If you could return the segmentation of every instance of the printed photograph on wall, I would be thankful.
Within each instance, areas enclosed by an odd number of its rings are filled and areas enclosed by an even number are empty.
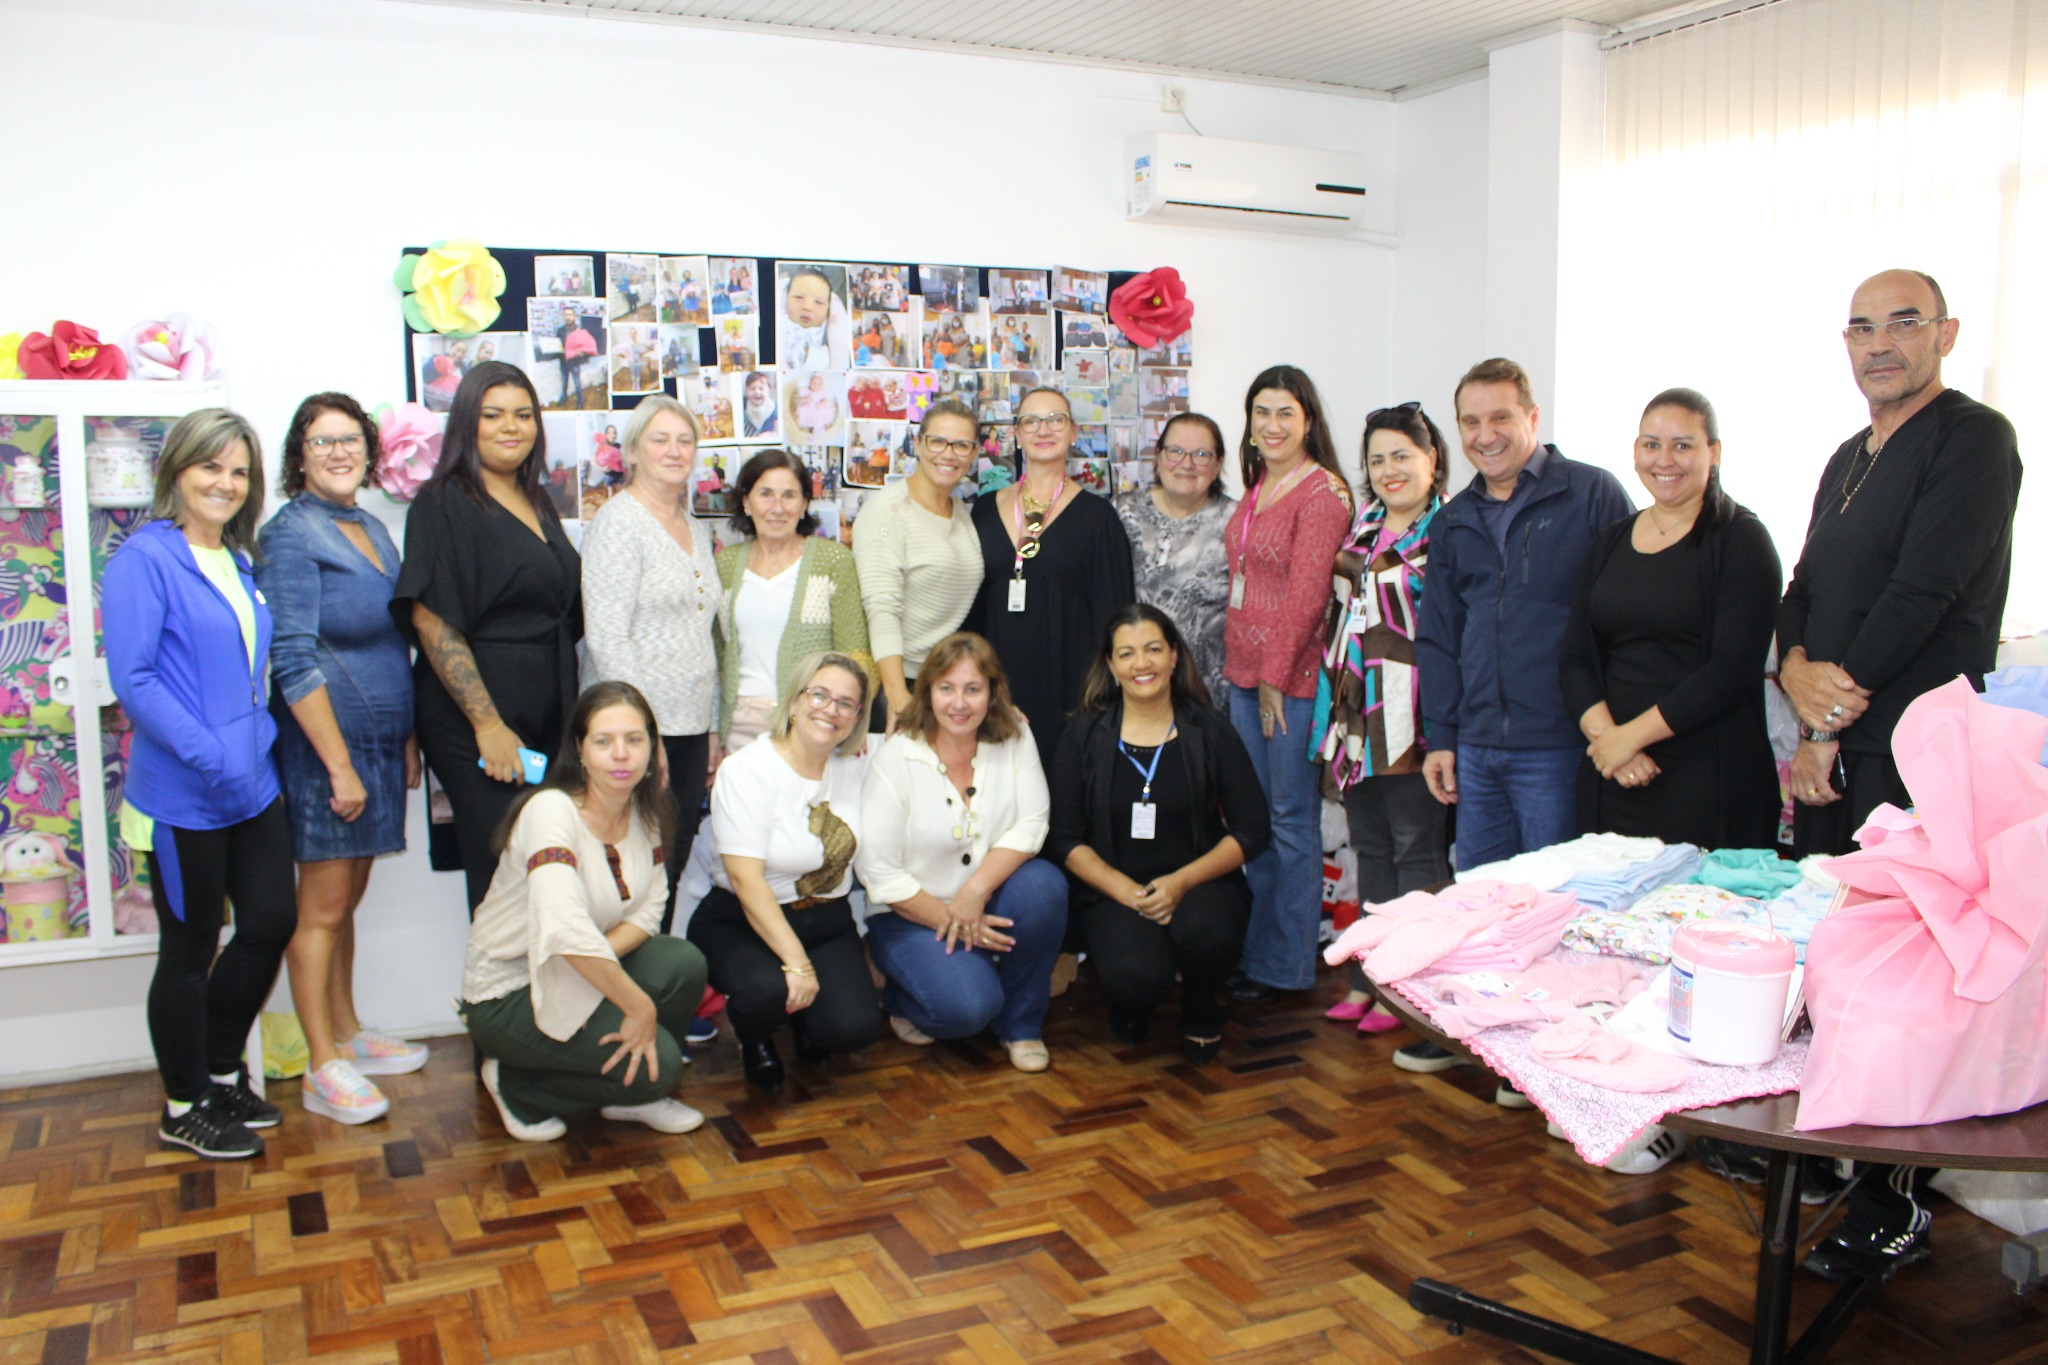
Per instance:
[[[769,370],[755,370],[738,377],[740,389],[739,418],[740,435],[742,439],[779,439],[781,434],[780,416],[776,387],[776,372]]]
[[[1107,294],[1107,272],[1081,270],[1057,265],[1053,271],[1053,287],[1055,299],[1060,307],[1097,315],[1106,314]]]
[[[1189,411],[1188,371],[1184,369],[1154,368],[1140,371],[1140,394],[1141,410],[1148,415],[1173,415]]]
[[[909,417],[910,391],[908,383],[912,376],[901,373],[878,374],[869,373],[853,375],[849,380],[848,407],[851,417],[874,420],[905,420]],[[929,381],[930,375],[921,375],[922,380]]]
[[[1063,309],[1058,315],[1062,347],[1066,349],[1086,348],[1091,349],[1105,349],[1109,344],[1109,327],[1106,319]]]
[[[579,500],[581,519],[587,522],[605,502],[624,486],[625,472],[621,434],[628,414],[624,412],[578,413],[581,488]]]
[[[840,371],[814,370],[784,374],[782,382],[782,417],[786,440],[813,445],[845,445],[847,375]]]
[[[923,299],[923,310],[926,316],[945,313],[962,313],[976,311],[980,308],[978,270],[972,267],[958,266],[919,265],[919,291]]]
[[[542,297],[591,297],[601,292],[592,255],[537,255],[534,259],[535,292]]]
[[[607,333],[602,300],[587,297],[566,299],[529,299],[527,306],[527,348],[532,361],[527,372],[535,384],[544,408],[555,410],[606,409],[610,403],[606,377]]]
[[[446,412],[462,377],[478,364],[498,360],[529,370],[526,334],[518,332],[487,332],[463,339],[432,333],[414,333],[412,343],[418,400],[432,411]]]
[[[1107,497],[1114,494],[1113,477],[1109,461],[1099,458],[1070,458],[1067,462],[1068,477],[1090,492]]]
[[[1014,426],[1008,418],[1000,422],[984,423],[979,430],[983,465],[1008,469],[1014,465],[1016,455],[1015,432]]]
[[[1049,367],[1053,359],[1053,321],[1050,316],[1005,314],[991,318],[991,366],[997,368],[1038,369]]]
[[[710,276],[710,311],[714,316],[757,313],[759,296],[756,278],[757,262],[752,258],[732,258],[710,257],[708,261]]]
[[[581,518],[580,497],[583,434],[581,414],[566,412],[543,412],[542,421],[546,444],[546,459],[543,477],[545,490],[558,517],[567,522]]]
[[[1114,348],[1109,351],[1109,398],[1112,420],[1134,421],[1141,415],[1136,351],[1126,348]]]
[[[989,368],[988,320],[978,307],[968,312],[928,313],[922,325],[922,359],[924,367],[940,373],[955,369],[969,370]]]
[[[961,402],[971,409],[978,407],[979,381],[979,371],[961,369],[940,372],[935,375],[934,398],[948,398]]]
[[[976,407],[978,419],[983,422],[1008,422],[1013,418],[1016,400],[1025,390],[1013,387],[1012,372],[1000,370],[979,372]]]
[[[734,407],[726,374],[715,368],[707,367],[700,370],[694,378],[678,379],[679,388],[685,391],[681,396],[698,420],[701,442],[728,441],[735,439]]]
[[[1146,451],[1140,446],[1138,425],[1134,422],[1122,421],[1113,421],[1110,426],[1110,450],[1112,460],[1120,462],[1143,461]],[[1151,481],[1148,474],[1146,481],[1148,487]]]
[[[917,330],[908,315],[893,311],[871,311],[855,308],[852,327],[853,363],[855,368],[905,369],[914,367],[916,360]]]
[[[733,486],[738,470],[754,451],[748,447],[726,446],[710,449],[700,448],[692,480],[691,513],[700,518],[728,517],[738,508]],[[713,376],[718,372],[706,371]]]
[[[991,312],[1000,315],[1048,315],[1047,271],[995,268],[989,271],[989,303]]]
[[[786,372],[842,371],[851,367],[851,325],[845,264],[779,261],[775,265],[777,309],[775,327],[777,365]]]
[[[872,264],[853,264],[848,266],[851,308],[857,310],[908,312],[913,296],[909,267]]]
[[[1074,421],[1079,425],[1098,425],[1106,423],[1110,420],[1107,389],[1098,387],[1072,386],[1065,390]]]
[[[852,486],[874,489],[883,487],[889,475],[906,472],[903,466],[908,429],[907,424],[856,421],[850,423],[843,464],[845,481]]]
[[[1150,463],[1145,461],[1112,461],[1111,465],[1116,493],[1121,494],[1143,491],[1152,485],[1152,468]],[[1112,448],[1116,447],[1114,430],[1112,436]]]
[[[908,372],[904,375],[902,382],[906,397],[906,417],[913,422],[921,420],[938,391],[938,376],[930,370]]]
[[[757,315],[735,315],[720,318],[714,328],[719,369],[729,373],[753,371],[759,366],[758,328],[759,322]]]
[[[1181,334],[1154,347],[1139,350],[1137,363],[1142,368],[1186,368],[1192,366],[1192,330]]]
[[[1063,353],[1061,376],[1063,386],[1107,387],[1109,374],[1108,351],[1100,349],[1068,349]]]
[[[804,463],[811,475],[812,495],[811,505],[813,512],[822,500],[835,499],[843,481],[841,467],[843,451],[840,447],[799,446],[787,448]]]
[[[662,379],[667,380],[682,375],[693,375],[700,365],[699,344],[699,328],[692,325],[662,324],[657,326]]]
[[[609,369],[610,391],[613,396],[637,396],[662,389],[659,326],[651,323],[619,323],[612,328]]]
[[[659,259],[657,306],[657,322],[703,326],[710,323],[710,304],[708,291],[709,261],[703,256],[667,256]]]
[[[656,322],[655,305],[657,257],[643,254],[608,253],[605,258],[607,286],[608,319],[613,322]]]

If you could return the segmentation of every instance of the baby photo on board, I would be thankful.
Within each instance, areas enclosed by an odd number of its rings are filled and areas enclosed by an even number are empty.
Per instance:
[[[909,267],[869,264],[850,264],[848,268],[852,308],[858,310],[901,312],[909,311],[913,296]]]
[[[719,368],[728,373],[748,372],[759,367],[758,331],[759,319],[754,315],[735,315],[719,318],[714,329]]]
[[[914,376],[901,373],[879,374],[856,374],[849,379],[848,408],[851,416],[859,419],[900,421],[909,418],[910,392],[907,382],[914,378],[926,383],[928,393],[931,376],[921,372]]]
[[[846,402],[847,376],[843,371],[814,370],[805,372],[784,373],[782,384],[782,417],[786,440],[792,444],[825,445],[845,445],[847,414]]]
[[[978,271],[975,267],[919,265],[919,282],[926,316],[942,313],[964,313],[978,310],[980,306]]]
[[[740,389],[739,418],[741,439],[754,440],[778,440],[782,434],[776,387],[776,372],[771,370],[754,370],[736,378]]]
[[[1048,315],[1047,271],[1029,270],[996,268],[989,271],[989,303],[991,312],[998,315]]]
[[[855,307],[852,326],[853,364],[855,368],[904,369],[914,367],[918,337],[915,324],[908,314],[894,311],[870,311]]]
[[[716,441],[733,441],[736,437],[733,404],[726,375],[718,369],[707,367],[700,370],[694,378],[682,378],[677,381],[684,401],[698,420],[701,434],[700,444]]]
[[[648,323],[619,323],[611,331],[610,390],[613,396],[636,396],[660,390],[662,386],[659,333],[659,325]]]
[[[659,258],[657,305],[659,322],[702,326],[710,323],[710,305],[708,289],[709,266],[705,256],[669,256]]]
[[[596,410],[610,407],[606,367],[607,339],[603,300],[595,298],[548,299],[535,297],[527,302],[527,347],[532,361],[527,372],[535,384],[544,408],[554,410]]]
[[[1107,273],[1056,266],[1053,272],[1053,288],[1056,301],[1061,308],[1099,315],[1106,314],[1107,291]]]
[[[608,318],[614,322],[655,322],[655,304],[657,257],[650,255],[609,253],[605,257],[607,284]]]
[[[485,332],[466,338],[450,337],[434,333],[415,333],[412,338],[418,400],[431,411],[446,412],[463,376],[477,365],[496,359],[528,369],[527,337],[521,332]]]
[[[777,311],[775,321],[776,365],[787,372],[843,371],[851,367],[851,327],[847,288],[847,267],[842,264],[777,261],[775,267]]]
[[[713,257],[708,259],[710,287],[710,311],[715,317],[730,314],[752,314],[758,312],[758,292],[755,276],[757,264],[753,258],[723,258]]]
[[[534,278],[536,294],[546,297],[577,297],[596,296],[601,290],[594,266],[594,258],[586,255],[541,255],[534,258]]]

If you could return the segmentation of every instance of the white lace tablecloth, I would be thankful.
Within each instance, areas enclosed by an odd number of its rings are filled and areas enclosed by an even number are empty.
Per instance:
[[[1686,1081],[1673,1090],[1645,1095],[1605,1089],[1551,1070],[1535,1059],[1528,1044],[1533,1030],[1515,1025],[1485,1029],[1463,1041],[1463,1046],[1512,1083],[1563,1131],[1577,1152],[1591,1164],[1603,1164],[1647,1126],[1672,1113],[1799,1089],[1809,1038],[1803,1033],[1784,1045],[1772,1063],[1756,1067],[1724,1067],[1688,1060]],[[1432,987],[1432,977],[1406,978],[1388,987],[1430,1019],[1444,1002]],[[1598,960],[1596,955],[1558,948],[1551,957],[1566,963]]]

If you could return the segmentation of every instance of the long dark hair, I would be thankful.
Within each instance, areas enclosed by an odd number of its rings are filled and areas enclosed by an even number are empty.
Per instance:
[[[579,695],[566,728],[562,747],[544,781],[521,792],[512,803],[494,835],[493,850],[501,855],[526,804],[543,791],[562,791],[574,799],[586,794],[589,777],[582,763],[580,749],[596,713],[608,707],[625,704],[639,712],[650,739],[648,769],[631,794],[635,814],[660,848],[667,849],[674,835],[674,810],[666,792],[661,767],[661,736],[652,708],[640,691],[628,682],[609,680],[593,684]]]
[[[1717,414],[1711,402],[1696,390],[1685,387],[1671,387],[1657,394],[1643,409],[1642,419],[1660,407],[1671,406],[1691,413],[1700,419],[1709,445],[1718,448],[1720,440]],[[1700,523],[1709,527],[1725,527],[1733,518],[1738,506],[1724,492],[1721,485],[1719,461],[1710,470],[1702,503]]]
[[[1079,710],[1106,709],[1121,698],[1121,688],[1109,666],[1119,630],[1148,622],[1158,627],[1166,643],[1176,653],[1176,662],[1170,678],[1170,697],[1176,708],[1209,707],[1211,698],[1186,642],[1172,618],[1158,607],[1135,601],[1116,610],[1106,621],[1099,648],[1084,681]]]
[[[1367,502],[1379,502],[1378,494],[1372,488],[1368,456],[1371,435],[1376,431],[1389,430],[1399,433],[1420,448],[1432,451],[1434,456],[1434,473],[1430,491],[1432,499],[1444,496],[1448,481],[1449,459],[1442,433],[1423,409],[1419,401],[1411,401],[1392,407],[1375,410],[1368,415],[1360,449],[1365,485],[1363,496]]]
[[[1317,391],[1310,377],[1298,367],[1283,364],[1270,367],[1256,376],[1246,391],[1244,406],[1244,428],[1240,444],[1240,473],[1247,496],[1263,475],[1266,462],[1256,443],[1252,428],[1253,404],[1259,392],[1275,389],[1287,392],[1300,404],[1309,424],[1304,439],[1305,454],[1332,474],[1347,491],[1348,498],[1350,485],[1341,467]]]
[[[432,488],[451,483],[480,505],[490,506],[490,497],[483,483],[478,434],[483,397],[492,388],[515,385],[526,393],[535,411],[536,429],[534,446],[516,474],[519,485],[540,518],[559,521],[544,485],[546,463],[546,435],[537,390],[527,375],[518,367],[500,360],[477,364],[462,378],[449,409],[440,461],[425,487]]]
[[[364,485],[368,484],[375,472],[382,455],[378,427],[351,395],[333,391],[314,394],[303,400],[293,415],[285,438],[280,476],[281,490],[288,497],[305,491],[304,450],[307,430],[314,421],[327,412],[338,413],[354,421],[362,433],[365,445]]]

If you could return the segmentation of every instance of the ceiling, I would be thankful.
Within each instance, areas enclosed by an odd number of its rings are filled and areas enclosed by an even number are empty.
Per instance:
[[[859,40],[1005,51],[1224,76],[1392,93],[1456,77],[1486,66],[1486,42],[1564,18],[1617,28],[1646,16],[1686,8],[1665,0],[1035,0],[991,4],[984,0],[520,0],[563,8],[622,12]]]

